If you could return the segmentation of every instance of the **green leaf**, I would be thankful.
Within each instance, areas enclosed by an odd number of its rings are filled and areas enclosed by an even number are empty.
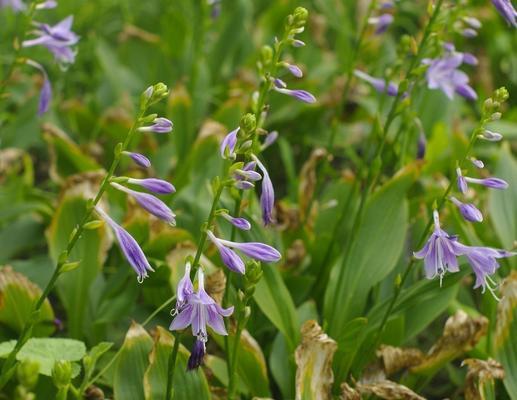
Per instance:
[[[17,360],[22,361],[27,360],[39,363],[40,368],[39,372],[44,375],[51,376],[52,369],[56,361],[68,361],[72,362],[81,360],[86,353],[86,347],[84,343],[80,341],[72,339],[56,338],[30,338],[17,355]],[[5,358],[11,352],[17,342],[13,339],[12,341],[0,343],[0,357]],[[80,370],[79,365],[73,363],[73,377],[77,376]]]
[[[40,296],[42,292],[40,288],[33,283],[26,277],[22,274],[14,271],[9,265],[0,269],[0,322],[8,327],[17,333],[20,333],[24,325],[29,321],[34,303]],[[49,336],[54,330],[54,313],[48,299],[44,300],[38,319],[33,331],[33,336]]]
[[[366,204],[363,218],[357,233],[351,235],[354,241],[349,253],[343,261],[336,263],[332,269],[328,287],[325,294],[324,315],[328,325],[328,332],[331,337],[338,337],[342,335],[346,323],[355,317],[360,316],[365,304],[370,289],[388,275],[395,266],[403,250],[407,225],[408,213],[406,199],[406,193],[414,178],[414,167],[410,166],[376,192]]]
[[[145,372],[149,364],[148,356],[153,346],[153,340],[141,325],[133,322],[128,331],[125,338],[122,349],[115,368],[113,385],[114,393],[114,398],[129,400],[142,400],[144,397],[144,387],[143,382]]]
[[[162,327],[158,326],[152,350],[149,356],[149,366],[145,372],[144,381],[144,391],[146,400],[166,400],[166,393],[168,366],[168,361],[174,342],[174,337]],[[187,371],[187,362],[189,355],[189,351],[180,345],[175,370],[173,382],[174,396],[174,400],[184,400],[197,399],[202,400],[211,398],[211,396],[206,378],[201,367],[195,371]]]
[[[254,295],[254,299],[262,311],[275,326],[282,332],[286,339],[290,350],[293,351],[299,340],[300,333],[298,327],[299,325],[294,304],[290,294],[280,274],[274,266],[264,265],[263,270],[263,277],[256,286],[256,291]]]
[[[69,257],[69,261],[80,261],[81,263],[78,268],[60,276],[57,284],[58,292],[67,312],[69,333],[73,337],[79,338],[84,336],[85,318],[88,305],[88,294],[92,283],[102,267],[109,244],[105,228],[92,231],[84,231],[71,253]],[[82,177],[84,181],[67,189],[61,197],[60,201],[47,232],[47,239],[51,256],[55,263],[61,252],[66,248],[71,232],[81,222],[86,210],[87,197],[93,197],[96,187],[89,181]]]
[[[517,163],[511,152],[509,144],[505,143],[502,149],[500,158],[494,175],[506,181],[510,184],[509,188],[505,190],[491,190],[489,194],[489,204],[490,216],[493,222],[495,230],[503,246],[509,249],[512,248],[514,241],[517,236],[517,185],[513,184],[517,181]]]

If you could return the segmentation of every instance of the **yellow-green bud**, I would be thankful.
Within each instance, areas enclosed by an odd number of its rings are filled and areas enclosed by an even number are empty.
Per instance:
[[[72,366],[70,362],[65,360],[56,361],[52,369],[52,379],[56,387],[60,388],[66,386],[71,383],[72,373]]]
[[[20,384],[27,389],[31,389],[35,387],[37,383],[38,379],[39,369],[40,371],[39,363],[35,361],[25,360],[18,364],[16,372],[17,374],[17,378]]]
[[[240,126],[243,131],[247,134],[248,134],[254,131],[256,127],[256,118],[254,114],[248,113],[241,118],[240,122]]]
[[[294,20],[294,24],[298,26],[303,25],[304,25],[307,20],[309,14],[307,9],[303,7],[298,7],[294,10],[293,14]]]
[[[273,50],[270,46],[266,45],[263,45],[261,49],[261,59],[264,65],[268,65],[272,61],[273,57]]]

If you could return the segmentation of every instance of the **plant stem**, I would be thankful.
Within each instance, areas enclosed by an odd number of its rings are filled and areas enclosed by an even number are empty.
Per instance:
[[[168,361],[168,374],[166,392],[166,400],[173,400],[173,378],[175,370],[177,356],[179,348],[180,340],[180,333],[175,331],[174,336],[174,343],[173,348]]]
[[[91,203],[87,204],[87,210],[81,222],[76,228],[67,245],[66,249],[62,252],[52,275],[45,288],[33,307],[29,320],[25,324],[18,340],[14,348],[5,361],[0,374],[0,389],[4,387],[14,372],[16,364],[16,356],[24,345],[30,338],[34,327],[37,321],[42,305],[54,287],[61,272],[62,267],[67,263],[71,252],[84,231],[84,225],[89,221],[95,205],[97,205],[106,190],[118,164],[119,164],[122,152],[127,148],[140,122],[148,107],[144,107],[140,111],[128,133],[121,147],[121,151],[116,152],[115,156],[111,165],[101,184],[96,196]]]

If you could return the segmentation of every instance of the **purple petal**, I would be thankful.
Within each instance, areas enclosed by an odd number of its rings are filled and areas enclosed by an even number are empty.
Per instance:
[[[193,308],[194,309],[192,305],[188,305],[174,318],[169,327],[169,330],[180,330],[184,329],[192,323],[193,312]]]
[[[148,168],[152,165],[151,164],[150,160],[145,156],[139,153],[124,151],[123,154],[127,155],[138,165],[144,168]]]
[[[196,340],[187,363],[187,370],[193,370],[198,368],[202,365],[204,357],[206,350],[204,341],[197,339]]]
[[[233,247],[240,251],[247,256],[256,260],[267,262],[275,262],[281,259],[281,254],[275,249],[269,245],[257,242],[247,242],[241,243],[225,241],[221,240],[222,243],[228,246]]]
[[[273,219],[272,215],[273,211],[275,197],[274,190],[271,180],[267,171],[263,164],[259,160],[256,156],[253,156],[254,161],[255,161],[263,174],[262,185],[262,190],[260,200],[262,211],[262,216],[264,225],[268,225],[272,223]]]
[[[227,134],[221,143],[220,148],[220,154],[223,159],[230,158],[235,158],[235,149],[237,142],[237,137],[240,127],[239,127]]]
[[[134,184],[142,187],[157,194],[167,194],[174,193],[176,190],[174,186],[170,183],[164,180],[154,178],[138,179],[130,178],[127,182],[131,184]]]

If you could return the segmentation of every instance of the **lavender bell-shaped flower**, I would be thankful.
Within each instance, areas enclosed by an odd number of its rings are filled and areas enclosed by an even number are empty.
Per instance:
[[[39,70],[43,77],[43,84],[40,93],[38,108],[38,115],[41,116],[48,111],[52,97],[52,88],[47,74],[44,68],[38,63],[33,60],[27,59],[26,64],[31,66]]]
[[[472,204],[460,202],[457,198],[451,196],[450,200],[457,206],[464,219],[471,222],[483,222],[483,216],[480,210]]]
[[[460,53],[454,53],[438,59],[430,60],[428,59],[424,60],[424,64],[428,64],[429,66],[426,73],[426,77],[429,89],[440,89],[451,100],[454,96],[454,92],[469,100],[477,100],[477,93],[469,86],[469,77],[462,71],[458,70],[459,67],[463,62],[464,55]]]
[[[367,82],[372,85],[377,92],[381,93],[385,93],[389,96],[393,97],[397,96],[398,92],[398,87],[395,83],[389,82],[387,85],[385,80],[383,79],[376,78],[359,70],[355,70],[354,73],[355,76]]]
[[[236,157],[235,150],[237,142],[237,137],[240,127],[239,127],[227,134],[221,143],[220,148],[220,154],[223,159],[235,159]]]
[[[450,236],[440,228],[439,216],[438,211],[433,210],[434,224],[434,230],[424,247],[419,251],[414,253],[414,257],[418,259],[424,259],[425,274],[428,279],[432,279],[438,274],[440,278],[440,282],[447,271],[452,272],[459,272],[457,256],[462,254],[458,245],[457,238]]]
[[[511,0],[491,0],[493,5],[495,6],[497,10],[506,21],[509,25],[515,28],[517,27],[517,12],[513,5],[512,6]]]
[[[263,176],[262,181],[262,190],[260,200],[263,221],[265,225],[270,225],[273,221],[273,216],[272,216],[275,198],[274,189],[272,182],[267,171],[265,167],[255,155],[252,155],[253,160],[255,161],[262,172]]]
[[[127,151],[123,151],[122,154],[129,156],[136,164],[144,168],[148,168],[152,165],[151,164],[150,160],[145,156],[139,153],[131,152]]]
[[[73,20],[73,16],[69,16],[54,26],[38,23],[36,25],[37,29],[35,33],[38,37],[34,39],[27,40],[22,43],[22,47],[29,47],[39,45],[46,47],[50,51],[51,51],[57,61],[63,64],[70,64],[74,62],[76,53],[72,48],[79,41],[79,37],[75,33],[71,31]]]
[[[170,194],[176,191],[175,187],[170,183],[164,180],[153,178],[140,179],[132,178],[128,178],[126,183],[128,183],[140,186],[154,193],[159,194]]]
[[[465,181],[469,183],[478,184],[482,185],[486,187],[494,189],[503,190],[507,189],[509,186],[507,182],[502,179],[498,178],[491,177],[491,178],[480,179],[468,177],[464,177]]]
[[[316,98],[310,93],[304,90],[294,90],[288,89],[286,83],[277,78],[273,80],[273,89],[278,92],[295,98],[303,102],[311,104],[316,102]]]
[[[154,271],[147,260],[142,250],[134,238],[123,228],[114,221],[99,207],[95,205],[95,211],[101,218],[105,220],[114,232],[123,253],[126,259],[138,275],[138,282],[142,283],[144,279],[148,276],[148,271]]]
[[[208,340],[207,325],[213,329],[216,333],[227,336],[227,332],[225,327],[223,317],[229,317],[233,312],[234,308],[232,307],[225,309],[218,305],[206,292],[204,288],[204,274],[200,268],[198,271],[198,291],[185,296],[185,302],[180,310],[171,323],[169,330],[182,330],[191,325],[192,333],[196,338],[196,341],[188,363],[189,369],[194,369],[201,365],[205,352],[205,344]],[[179,292],[180,288],[176,291]]]
[[[251,225],[249,221],[244,218],[240,217],[233,217],[226,213],[222,213],[221,216],[237,228],[241,230],[245,230],[246,231],[251,229]]]
[[[140,127],[138,129],[139,132],[143,132],[164,133],[168,133],[172,131],[173,127],[173,123],[169,119],[161,117],[160,117],[153,119],[153,125]]]
[[[162,201],[151,194],[135,191],[131,189],[125,187],[117,183],[113,182],[110,184],[117,189],[126,193],[133,197],[137,202],[140,206],[153,215],[162,220],[173,226],[176,224],[175,215],[169,207]]]

